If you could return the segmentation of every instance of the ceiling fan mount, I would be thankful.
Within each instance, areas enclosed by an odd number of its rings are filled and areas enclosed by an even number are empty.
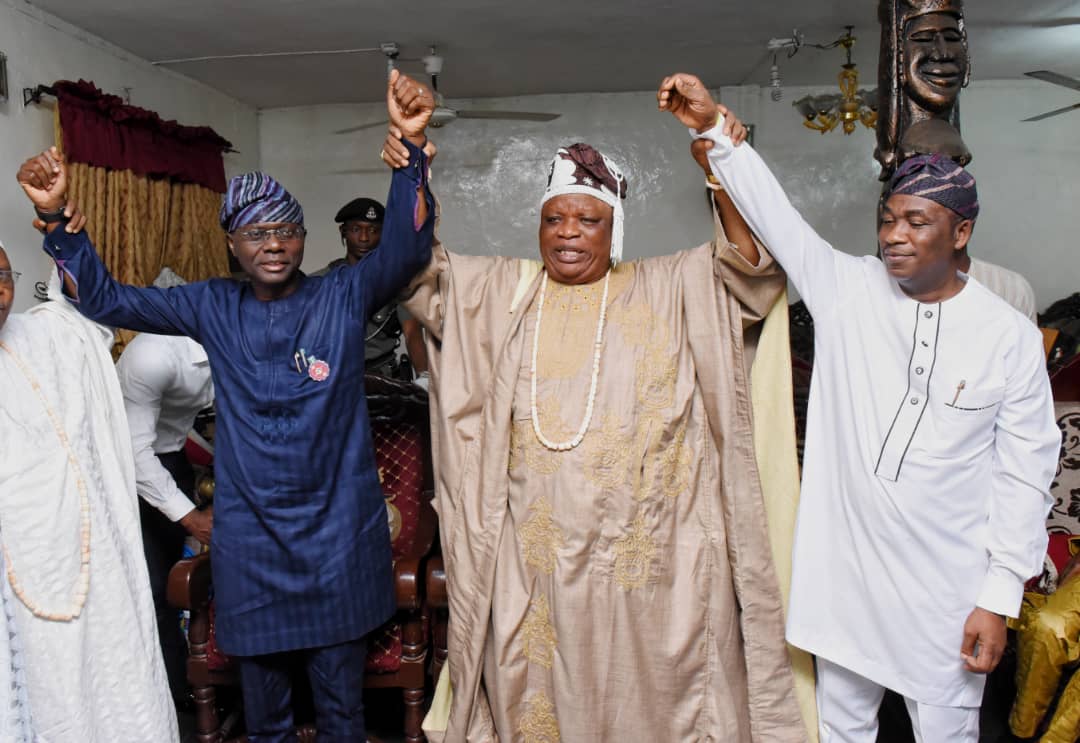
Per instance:
[[[442,71],[445,59],[436,52],[436,46],[429,48],[429,54],[421,58],[425,72],[430,78],[436,105],[429,123],[434,128],[440,128],[458,119],[510,120],[521,121],[546,122],[559,118],[561,114],[534,112],[492,110],[480,109],[456,109],[445,105],[442,94],[438,88],[438,78]],[[397,44],[388,43],[381,45],[381,50],[388,60],[388,73],[395,68],[399,52]],[[336,131],[335,134],[345,134],[386,125],[384,121],[376,121]]]

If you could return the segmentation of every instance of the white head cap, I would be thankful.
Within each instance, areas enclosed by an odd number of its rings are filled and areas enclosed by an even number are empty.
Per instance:
[[[615,163],[590,145],[579,143],[559,148],[551,164],[547,187],[541,202],[541,206],[553,197],[568,194],[583,194],[592,196],[612,206],[613,210],[612,240],[610,257],[613,267],[623,256],[624,215],[622,201],[627,197],[627,182],[620,169]]]

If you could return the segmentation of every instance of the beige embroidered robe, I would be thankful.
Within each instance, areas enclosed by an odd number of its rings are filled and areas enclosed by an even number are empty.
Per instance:
[[[753,447],[750,401],[743,354],[743,328],[765,316],[786,282],[769,256],[753,268],[725,241],[669,256],[620,264],[611,274],[593,421],[580,447],[553,453],[539,444],[530,419],[530,371],[541,276],[534,261],[451,254],[437,244],[430,267],[415,280],[406,307],[429,330],[437,495],[451,612],[448,665],[453,697],[444,741],[753,741],[806,741],[806,733],[795,698]],[[578,429],[586,409],[603,282],[565,287],[549,280],[538,349],[537,407],[543,433],[551,440],[568,441]]]

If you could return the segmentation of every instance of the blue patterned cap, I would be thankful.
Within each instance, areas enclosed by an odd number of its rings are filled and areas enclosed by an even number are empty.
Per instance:
[[[931,200],[951,210],[964,219],[976,220],[979,212],[979,203],[975,178],[967,171],[947,157],[939,153],[930,155],[918,155],[905,160],[890,180],[883,195],[885,199],[897,194],[906,194]]]
[[[221,226],[230,233],[243,226],[255,223],[294,223],[302,226],[304,221],[302,208],[299,203],[282,185],[269,175],[261,172],[251,172],[234,177],[230,182],[224,195],[219,217]]]

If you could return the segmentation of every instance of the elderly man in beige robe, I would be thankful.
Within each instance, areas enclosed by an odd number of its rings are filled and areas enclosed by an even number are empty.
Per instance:
[[[783,616],[756,466],[743,339],[744,330],[768,313],[785,287],[785,277],[749,236],[738,246],[725,239],[674,255],[620,263],[626,181],[612,161],[585,144],[558,150],[543,199],[539,235],[541,262],[454,254],[436,244],[431,265],[414,281],[406,307],[428,330],[438,508],[449,584],[449,715],[425,727],[434,741],[492,741],[806,741],[783,635]],[[391,135],[383,156],[393,166],[402,155]]]

